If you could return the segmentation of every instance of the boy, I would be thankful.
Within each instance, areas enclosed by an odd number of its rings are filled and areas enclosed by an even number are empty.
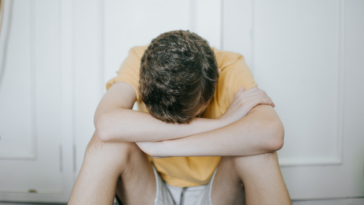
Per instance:
[[[118,72],[118,76],[107,82],[107,92],[102,99],[95,113],[95,123],[96,131],[87,148],[82,168],[73,189],[69,204],[112,204],[115,195],[122,204],[142,205],[203,204],[209,205],[248,204],[291,204],[288,192],[281,174],[276,153],[283,145],[284,133],[282,123],[273,108],[274,104],[264,91],[257,88],[250,71],[241,55],[235,53],[220,51],[209,46],[208,42],[196,34],[188,31],[173,31],[162,34],[153,40],[148,47],[134,47]],[[178,199],[172,197],[172,193],[179,189],[181,191]],[[136,100],[140,112],[131,110]]]

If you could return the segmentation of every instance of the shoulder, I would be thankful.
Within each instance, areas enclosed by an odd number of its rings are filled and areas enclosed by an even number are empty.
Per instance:
[[[132,55],[136,57],[137,58],[141,59],[143,55],[145,50],[147,49],[148,45],[143,45],[145,46],[136,46],[132,47],[129,51],[129,55]]]
[[[219,76],[218,84],[215,91],[215,95],[217,96],[219,105],[224,109],[226,110],[231,103],[236,92],[243,86],[244,86],[246,90],[251,88],[257,86],[254,79],[250,69],[245,62],[244,58],[241,54],[233,52],[226,51],[222,51],[215,48],[213,48],[217,62],[218,66],[221,70],[221,74]]]
[[[237,87],[238,86],[243,85],[248,89],[256,85],[253,78],[251,71],[247,65],[244,58],[241,54],[233,52],[227,51],[223,51],[213,48],[218,66],[219,69],[221,69],[221,73],[219,77],[219,84],[224,87],[228,86],[237,86],[234,84],[238,83]]]
[[[213,52],[214,52],[218,67],[222,71],[235,65],[240,59],[240,61],[244,61],[244,57],[240,54],[235,52],[227,51],[223,51],[218,49],[214,47],[212,47]]]
[[[143,46],[135,46],[130,49],[128,55],[121,65],[118,71],[117,72],[118,75],[107,82],[106,87],[107,90],[113,85],[117,82],[123,81],[131,85],[134,89],[136,93],[137,99],[139,99],[138,87],[139,83],[139,74],[140,62],[145,50],[149,46],[147,45]]]

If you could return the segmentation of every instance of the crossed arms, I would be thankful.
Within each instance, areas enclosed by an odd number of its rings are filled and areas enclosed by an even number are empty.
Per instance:
[[[235,94],[234,99],[226,112],[219,119],[194,118],[190,124],[173,124],[163,122],[151,116],[150,114],[131,110],[136,99],[136,95],[134,89],[128,84],[124,82],[117,82],[109,89],[100,102],[96,111],[94,120],[97,136],[103,141],[109,142],[114,141],[135,142],[143,151],[152,156],[164,157],[169,156],[245,156],[256,155],[275,151],[280,149],[283,145],[284,132],[282,124],[278,116],[272,107],[272,103],[269,97],[262,91],[257,88],[253,88],[246,91],[241,89]]]

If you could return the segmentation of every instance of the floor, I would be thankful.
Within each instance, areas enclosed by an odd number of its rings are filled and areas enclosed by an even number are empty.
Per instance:
[[[325,200],[311,200],[293,201],[293,205],[364,205],[364,198],[351,198],[347,199],[343,199]]]
[[[364,205],[364,198],[351,198],[347,199],[343,199],[325,200],[315,200],[293,201],[293,205]],[[65,205],[67,204],[62,204],[36,203],[20,203],[4,202],[0,202],[0,205]]]

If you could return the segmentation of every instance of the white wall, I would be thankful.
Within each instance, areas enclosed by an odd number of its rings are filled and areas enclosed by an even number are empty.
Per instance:
[[[359,0],[290,1],[286,0],[269,1],[265,0],[152,0],[121,1],[111,0],[55,0],[51,1],[37,0],[26,3],[15,0],[13,25],[9,43],[7,70],[0,85],[0,166],[12,177],[33,177],[34,182],[13,184],[15,180],[6,180],[0,174],[0,200],[57,201],[67,201],[73,183],[81,166],[86,146],[94,131],[93,116],[95,109],[105,90],[105,82],[113,77],[132,46],[145,44],[162,32],[178,29],[188,29],[196,32],[209,41],[212,46],[243,54],[254,75],[259,87],[267,91],[277,105],[276,109],[285,126],[285,147],[278,152],[283,174],[292,199],[344,198],[364,196],[363,164],[364,160],[364,110],[361,106],[364,102],[362,79],[364,64],[362,60],[364,53],[364,2]],[[24,174],[32,162],[52,171],[48,178],[55,181],[51,186],[47,178],[34,168],[33,175]],[[28,160],[13,161],[14,153],[20,156],[21,152],[13,150],[20,150],[30,154]],[[55,193],[31,194],[27,193],[31,187],[41,193],[42,185]],[[0,49],[5,47],[5,29],[2,33]],[[10,193],[7,188],[11,184],[19,193]],[[14,172],[16,166],[25,167],[18,172]],[[24,143],[19,145],[20,137]],[[40,186],[39,181],[46,182]]]
[[[362,78],[364,63],[357,56],[363,56],[364,10],[363,1],[242,1],[226,0],[224,4],[224,26],[224,39],[223,48],[243,53],[247,58],[247,62],[252,70],[259,87],[267,91],[277,105],[276,110],[280,116],[285,126],[285,145],[279,152],[279,157],[284,177],[292,198],[301,199],[352,197],[364,195],[363,158],[364,134],[363,125],[364,121],[362,117],[363,109],[359,104],[364,102],[363,85],[358,84]],[[241,35],[246,40],[241,40]],[[237,28],[240,22],[241,27]]]
[[[63,4],[59,1],[37,0],[39,1],[5,1],[5,9],[4,22],[0,38],[1,45],[0,113],[0,200],[37,201],[66,201],[69,196],[73,184],[72,157],[72,136],[70,135],[72,110],[71,95],[68,91],[72,91],[68,84],[70,77],[70,68],[64,64],[64,45],[60,42],[68,40],[62,27],[62,22],[66,21],[65,12],[62,8]]]

